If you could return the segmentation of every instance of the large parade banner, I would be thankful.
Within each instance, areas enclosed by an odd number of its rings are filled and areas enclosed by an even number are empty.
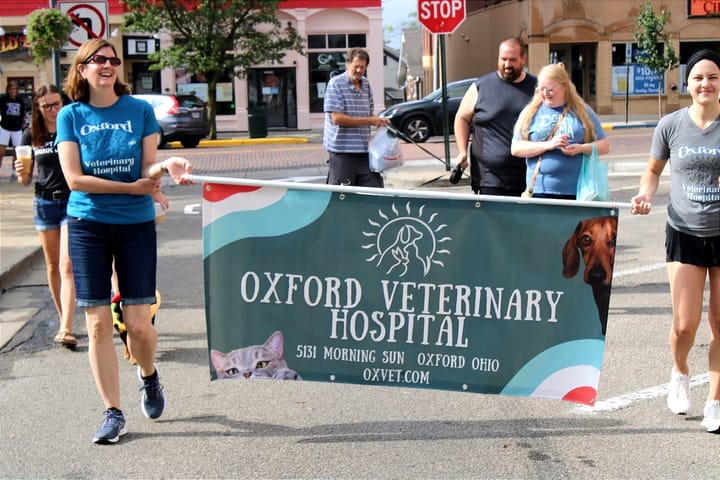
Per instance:
[[[424,388],[559,399],[594,405],[603,355],[619,210],[613,204],[511,199],[499,197],[378,190],[289,183],[214,179],[203,184],[203,253],[208,350],[211,378],[274,378]]]

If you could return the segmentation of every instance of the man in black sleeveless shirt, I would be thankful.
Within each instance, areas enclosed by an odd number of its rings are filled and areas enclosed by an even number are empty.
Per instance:
[[[514,124],[520,112],[533,96],[537,81],[536,77],[524,71],[524,67],[527,57],[527,48],[522,40],[513,36],[503,41],[499,46],[498,63],[498,70],[481,76],[467,89],[455,118],[454,133],[458,151],[456,162],[462,169],[468,166],[468,141],[472,133],[470,152],[472,188],[475,193],[491,195],[519,196],[525,188],[525,172],[526,168],[524,159],[512,156],[510,150]]]

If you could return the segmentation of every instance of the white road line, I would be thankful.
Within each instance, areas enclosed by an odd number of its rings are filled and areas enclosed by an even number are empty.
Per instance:
[[[666,263],[663,262],[644,266],[627,270],[616,272],[613,273],[613,279],[618,278],[654,271],[663,269],[666,267]]]
[[[644,400],[648,400],[667,395],[668,388],[668,384],[664,384],[615,397],[606,400],[598,401],[592,407],[584,405],[578,406],[573,409],[571,413],[582,414],[596,414],[610,412],[622,409],[627,408],[640,401]],[[690,379],[690,387],[696,387],[709,383],[709,373],[704,373],[695,376]]]

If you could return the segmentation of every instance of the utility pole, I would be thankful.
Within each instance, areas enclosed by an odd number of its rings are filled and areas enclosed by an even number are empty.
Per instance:
[[[62,89],[62,79],[60,63],[60,56],[59,47],[54,47],[52,50],[52,54],[51,59],[53,67],[53,82],[55,86]],[[49,4],[50,8],[56,8],[56,0],[49,0]]]

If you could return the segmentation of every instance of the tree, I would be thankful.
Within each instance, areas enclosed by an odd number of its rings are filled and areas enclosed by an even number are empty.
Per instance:
[[[658,16],[654,13],[651,3],[647,2],[640,10],[636,20],[636,29],[634,37],[638,45],[639,51],[637,58],[637,63],[648,68],[655,73],[658,79],[658,113],[661,117],[661,94],[663,89],[665,73],[678,67],[679,62],[671,43],[671,36],[664,32],[664,27],[668,20],[670,15],[667,10],[662,10]]]
[[[193,73],[203,73],[208,80],[208,111],[211,128],[210,139],[217,139],[216,120],[216,88],[219,81],[226,76],[244,77],[250,67],[268,62],[280,62],[290,49],[303,54],[303,41],[289,21],[284,27],[276,16],[279,0],[121,0],[129,10],[124,19],[123,31],[136,32],[166,32],[174,38],[174,45],[149,55],[149,60],[154,63],[150,68],[155,71],[165,68],[184,68]]]

